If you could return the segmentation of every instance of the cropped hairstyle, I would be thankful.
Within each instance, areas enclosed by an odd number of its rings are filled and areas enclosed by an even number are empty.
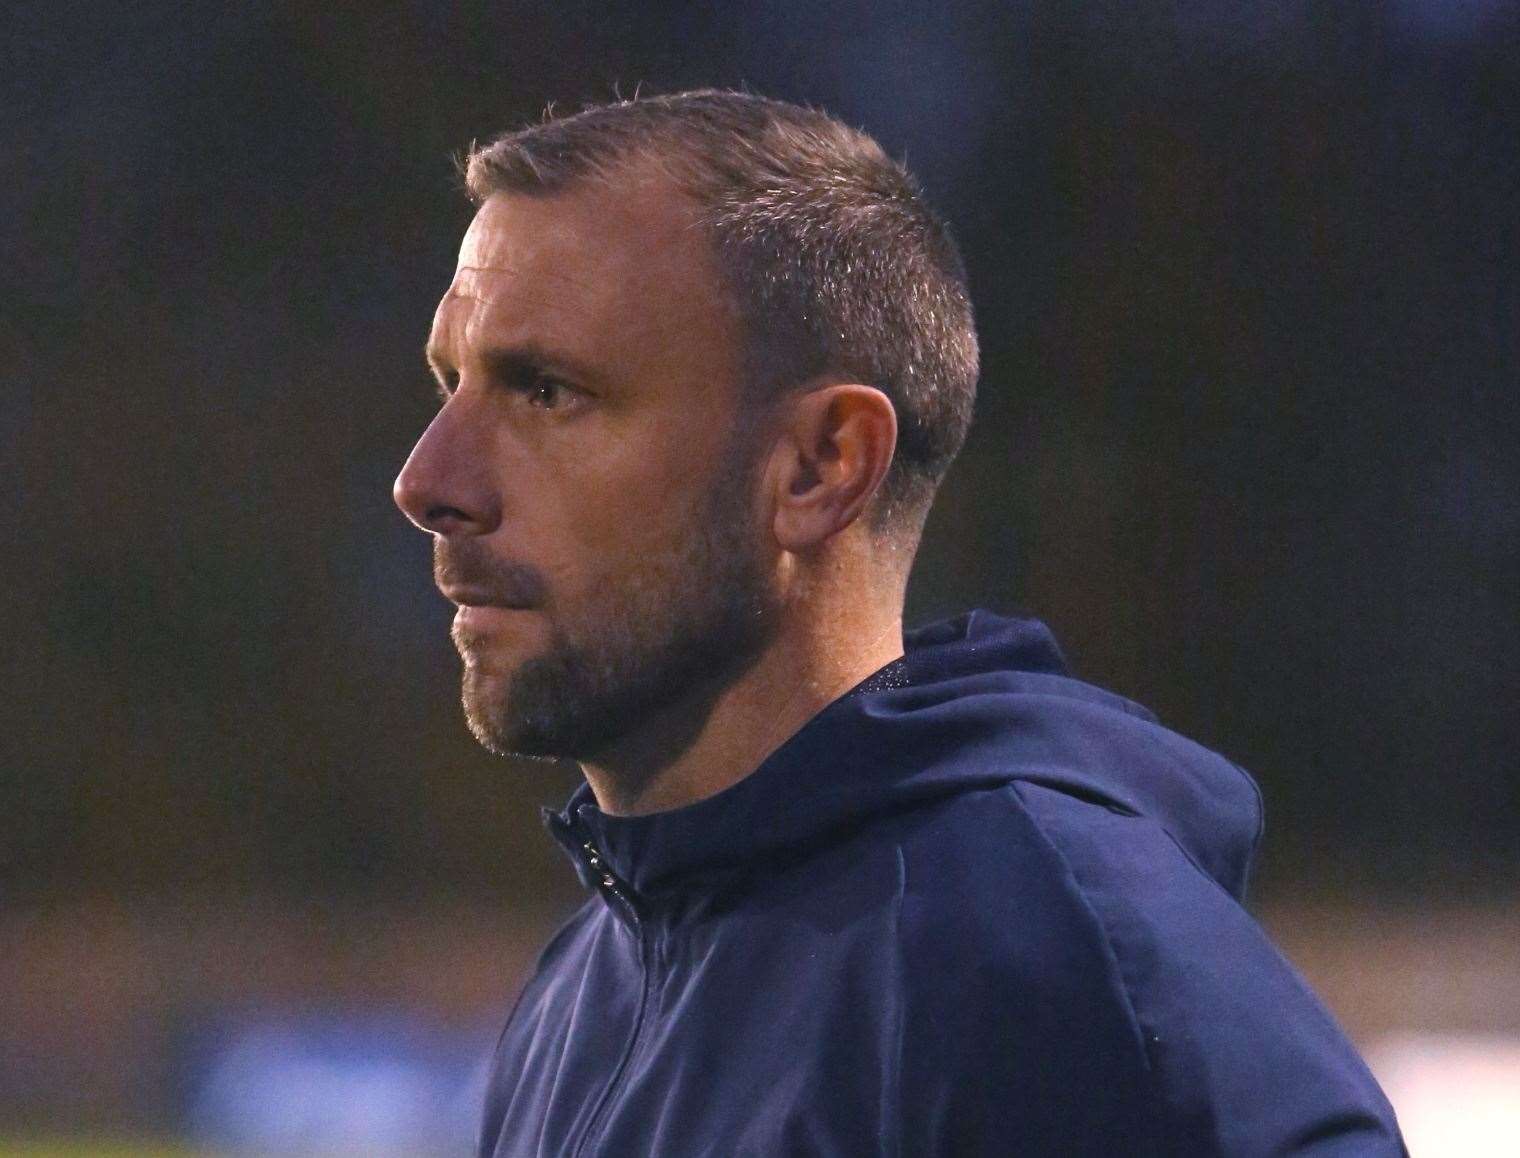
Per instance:
[[[940,480],[964,442],[972,414],[978,371],[978,347],[962,258],[945,224],[927,205],[917,181],[872,138],[816,110],[740,92],[701,90],[602,105],[512,132],[469,152],[464,165],[467,189],[477,203],[498,192],[549,195],[585,181],[616,182],[632,162],[653,162],[694,203],[745,331],[745,399],[760,404],[824,376],[875,386],[889,398],[897,414],[898,438],[894,458],[869,514],[876,530],[919,530]]]

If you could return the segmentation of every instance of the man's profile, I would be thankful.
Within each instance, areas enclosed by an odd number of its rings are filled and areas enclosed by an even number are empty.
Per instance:
[[[1043,626],[977,611],[903,635],[903,595],[925,516],[970,423],[978,370],[976,335],[959,252],[909,174],[868,137],[818,112],[745,94],[705,91],[603,106],[506,135],[470,155],[466,181],[478,207],[427,344],[444,403],[395,482],[398,505],[434,539],[436,582],[453,603],[468,726],[494,752],[577,760],[586,782],[547,823],[592,895],[548,945],[509,1017],[494,1060],[481,1138],[482,1155],[1399,1154],[1392,1112],[1341,1032],[1239,904],[1261,826],[1259,794],[1243,771],[1159,725],[1142,707],[1073,679]]]

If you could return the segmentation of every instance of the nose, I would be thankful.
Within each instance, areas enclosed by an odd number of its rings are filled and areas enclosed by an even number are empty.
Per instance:
[[[467,408],[456,404],[463,401],[457,396],[444,405],[418,441],[393,484],[393,498],[399,508],[419,529],[441,536],[485,535],[495,529],[500,519],[499,501],[491,482],[485,432],[471,425]]]

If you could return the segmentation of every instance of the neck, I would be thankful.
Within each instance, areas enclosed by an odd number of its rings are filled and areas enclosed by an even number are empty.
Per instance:
[[[652,719],[639,733],[621,742],[616,749],[580,766],[601,810],[612,815],[642,815],[682,807],[718,793],[741,780],[823,708],[877,670],[903,654],[901,611],[872,614],[853,608],[853,614],[832,615],[823,622],[796,623],[786,627],[739,677],[718,691],[692,696]]]

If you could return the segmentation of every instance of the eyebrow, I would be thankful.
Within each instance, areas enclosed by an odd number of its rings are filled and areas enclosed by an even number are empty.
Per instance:
[[[478,361],[493,375],[504,377],[527,370],[558,372],[581,383],[596,383],[601,378],[594,368],[572,356],[536,341],[527,341],[490,346],[479,352]],[[430,339],[424,349],[424,357],[435,378],[442,382],[445,369],[453,366],[453,360],[442,347]]]

